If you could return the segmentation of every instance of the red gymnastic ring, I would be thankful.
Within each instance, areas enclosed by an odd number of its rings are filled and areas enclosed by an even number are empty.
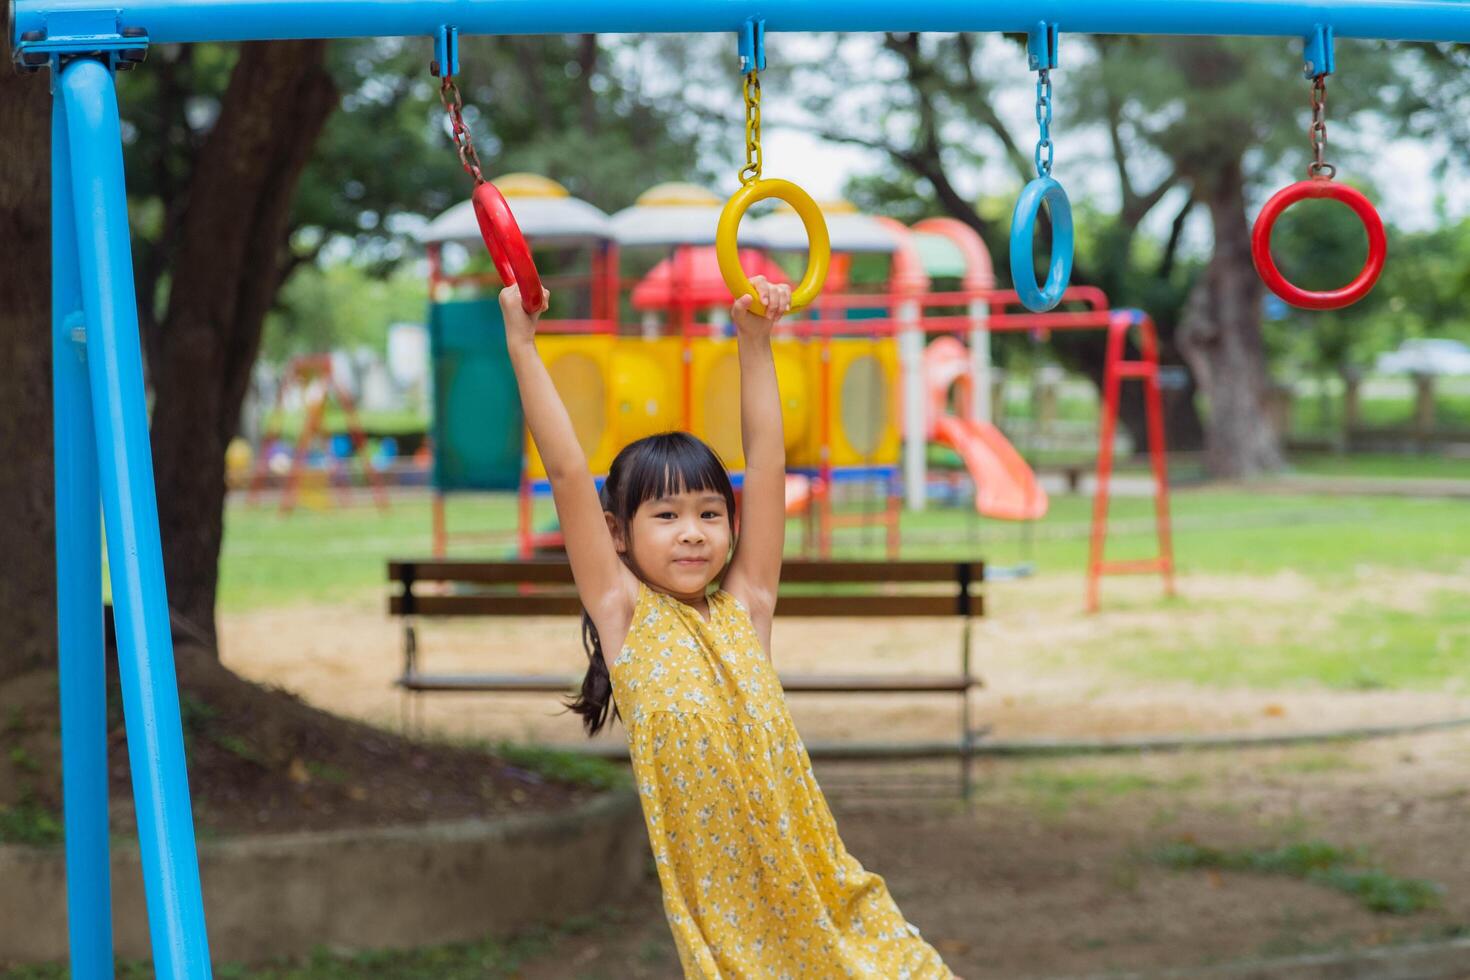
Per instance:
[[[1263,207],[1254,225],[1251,243],[1253,263],[1266,286],[1281,299],[1294,306],[1307,309],[1324,310],[1345,307],[1363,298],[1374,286],[1382,270],[1386,254],[1386,237],[1381,219],[1371,202],[1358,190],[1323,177],[1316,177],[1289,185],[1276,193]],[[1355,279],[1345,286],[1334,290],[1318,292],[1304,290],[1287,281],[1277,267],[1270,253],[1271,234],[1275,221],[1292,204],[1308,198],[1331,198],[1346,204],[1358,215],[1368,236],[1368,255],[1364,266]]]
[[[477,185],[472,195],[473,208],[485,243],[504,285],[519,285],[523,309],[528,313],[534,313],[541,307],[543,300],[543,288],[528,246],[509,207],[501,193],[488,181]]]

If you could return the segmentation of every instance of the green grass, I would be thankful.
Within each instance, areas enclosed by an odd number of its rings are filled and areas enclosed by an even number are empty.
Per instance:
[[[0,807],[0,843],[10,843],[47,846],[60,844],[63,839],[63,827],[57,816],[41,805],[30,799],[25,798],[12,807]]]
[[[1161,779],[1140,773],[1119,773],[1070,770],[1056,771],[1040,768],[1033,768],[1021,772],[1013,784],[1021,796],[1024,805],[1047,816],[1060,816],[1076,806],[1090,806],[1136,794],[1166,791],[1181,791],[1198,787],[1202,782],[1202,777],[1193,774],[1175,779]]]
[[[387,435],[425,432],[429,424],[429,418],[418,410],[406,409],[387,411],[358,411],[358,421],[363,431],[379,435]],[[305,411],[281,412],[271,411],[262,418],[262,430],[290,439],[298,437],[306,416]],[[325,433],[345,433],[349,431],[346,413],[333,403],[323,413],[321,428]]]
[[[1311,475],[1357,478],[1448,479],[1470,480],[1470,458],[1458,458],[1441,455],[1375,454],[1336,455],[1332,454],[1304,454],[1292,457],[1291,466],[1295,472]]]
[[[271,505],[250,506],[237,499],[229,503],[220,566],[219,607],[225,612],[308,603],[340,602],[374,594],[384,588],[387,558],[425,557],[431,552],[431,507],[428,495],[394,498],[385,513],[366,503],[317,511],[301,508],[284,515]],[[452,537],[498,532],[499,543],[491,547],[483,543],[457,547],[453,553],[504,558],[514,544],[516,502],[513,494],[449,498],[447,523]]]
[[[1118,645],[1109,666],[1138,679],[1185,681],[1199,686],[1250,687],[1266,690],[1319,687],[1342,690],[1463,690],[1470,677],[1470,604],[1464,591],[1435,593],[1426,610],[1411,612],[1377,606],[1351,608],[1336,615],[1326,629],[1314,629],[1301,624],[1283,623],[1283,634],[1264,638],[1232,633],[1205,644],[1176,642],[1160,647]]]
[[[220,980],[399,980],[498,980],[515,976],[518,969],[529,960],[549,953],[557,940],[599,927],[589,916],[563,923],[558,929],[532,930],[508,940],[487,940],[402,951],[344,954],[322,949],[302,961],[284,961],[257,967],[222,964],[213,973]],[[6,980],[62,980],[70,975],[66,967],[60,964],[16,968],[5,974]],[[154,974],[148,962],[117,962],[117,980],[151,980]]]
[[[1309,750],[1294,752],[1282,761],[1266,766],[1267,771],[1284,776],[1311,775],[1334,772],[1355,771],[1363,768],[1361,764],[1353,762],[1346,753],[1340,750]]]
[[[1196,490],[1171,494],[1176,563],[1181,572],[1226,575],[1264,575],[1290,569],[1324,582],[1347,581],[1362,567],[1389,570],[1399,569],[1458,570],[1470,550],[1470,525],[1461,501],[1379,498],[1345,498],[1320,495],[1259,495],[1234,491]],[[1009,562],[1027,554],[1025,527],[971,518],[969,508],[933,508],[921,514],[904,514],[905,551],[915,557],[948,557],[979,553],[993,562]],[[1083,497],[1053,497],[1050,514],[1033,528],[1031,554],[1043,570],[1079,572],[1086,566],[1091,501]],[[1143,498],[1115,498],[1110,509],[1109,558],[1145,557],[1156,552],[1152,500]]]
[[[1235,491],[1194,490],[1171,495],[1177,567],[1185,574],[1262,575],[1290,568],[1325,583],[1347,582],[1365,568],[1390,572],[1398,569],[1457,570],[1470,552],[1470,526],[1463,501],[1290,495],[1258,495]],[[310,603],[354,602],[383,594],[387,559],[428,555],[431,523],[428,497],[397,497],[385,514],[367,505],[281,515],[271,507],[230,503],[220,569],[220,609],[227,612]],[[932,506],[923,513],[903,515],[904,555],[912,558],[982,557],[997,565],[1033,559],[1044,572],[1081,572],[1086,566],[1091,502],[1087,497],[1054,496],[1049,516],[1032,527],[978,519],[971,508]],[[478,557],[506,557],[513,553],[516,504],[512,494],[451,497],[448,508],[451,554]],[[1109,558],[1143,557],[1154,553],[1153,504],[1146,498],[1114,498],[1110,515]],[[836,544],[843,557],[883,557],[882,531],[839,530]],[[555,516],[549,503],[537,504],[537,527],[550,527]],[[795,554],[802,538],[800,522],[788,525],[788,548]]]
[[[1443,888],[1431,881],[1393,876],[1379,869],[1361,867],[1365,862],[1361,854],[1318,841],[1308,841],[1271,849],[1253,850],[1224,850],[1188,842],[1179,842],[1160,849],[1154,858],[1161,863],[1176,870],[1216,870],[1281,875],[1295,878],[1345,893],[1371,911],[1382,914],[1407,915],[1438,907]]]
[[[1333,395],[1325,402],[1317,395],[1303,394],[1293,398],[1291,424],[1293,434],[1306,435],[1336,433],[1342,430],[1345,404],[1340,394]],[[1359,398],[1359,424],[1366,428],[1400,428],[1412,426],[1415,414],[1415,401],[1411,390],[1401,394]],[[1451,430],[1470,429],[1470,395],[1442,384],[1435,392],[1435,428]]]
[[[612,761],[578,753],[556,750],[542,746],[501,742],[487,749],[511,764],[554,780],[581,785],[600,790],[619,788],[631,785],[631,778],[626,768]]]

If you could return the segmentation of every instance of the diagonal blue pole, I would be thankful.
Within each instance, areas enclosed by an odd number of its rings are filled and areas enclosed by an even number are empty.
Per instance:
[[[194,980],[211,976],[184,752],[153,477],[130,246],[116,89],[110,68],[91,58],[78,58],[63,68],[57,92],[65,102],[77,242],[86,325],[86,357],[90,377],[125,715],[155,971],[160,980]]]
[[[56,97],[52,117],[52,328],[56,568],[65,835],[71,975],[79,980],[111,980],[113,973],[106,725],[105,657],[102,613],[100,515],[98,461],[84,343],[85,337],[71,181],[70,151],[63,99]]]

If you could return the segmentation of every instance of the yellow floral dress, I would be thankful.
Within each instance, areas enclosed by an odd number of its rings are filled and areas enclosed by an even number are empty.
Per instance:
[[[723,590],[710,596],[708,622],[695,608],[643,585],[625,644],[610,666],[614,695],[628,732],[632,762],[671,928],[686,977],[702,979],[867,977],[885,980],[942,980],[953,976],[936,952],[902,916],[880,875],[866,871],[845,849],[789,713],[782,689],[743,604]]]

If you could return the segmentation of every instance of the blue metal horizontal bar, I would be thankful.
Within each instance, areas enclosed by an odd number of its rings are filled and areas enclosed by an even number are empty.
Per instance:
[[[461,35],[592,33],[738,32],[749,17],[763,17],[767,31],[1001,31],[1025,34],[1040,20],[1056,24],[1063,33],[1306,37],[1320,24],[1332,27],[1336,38],[1470,42],[1470,0],[1132,0],[915,0],[906,4],[885,0],[786,0],[774,6],[739,0],[659,0],[640,4],[621,0],[113,0],[13,0],[15,41],[32,31],[58,30],[66,19],[101,8],[116,15],[119,27],[142,27],[154,43],[389,36],[434,36],[442,25],[456,25]]]

